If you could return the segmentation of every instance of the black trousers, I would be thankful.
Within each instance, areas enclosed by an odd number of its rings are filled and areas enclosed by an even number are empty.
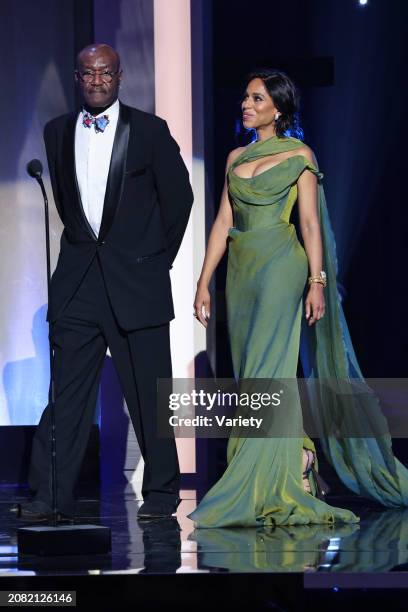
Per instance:
[[[110,304],[98,258],[95,257],[78,290],[65,309],[61,317],[52,325],[51,336],[54,352],[54,361],[57,468],[57,506],[60,511],[73,516],[75,509],[74,488],[80,471],[95,414],[96,403],[102,367],[108,345],[118,374],[145,465],[142,489],[143,499],[174,502],[178,499],[180,475],[176,447],[174,437],[159,437],[157,430],[157,378],[172,378],[169,332],[169,324],[134,331],[127,333],[119,328]],[[46,406],[34,436],[28,482],[31,489],[36,492],[35,497],[51,506],[50,409]]]

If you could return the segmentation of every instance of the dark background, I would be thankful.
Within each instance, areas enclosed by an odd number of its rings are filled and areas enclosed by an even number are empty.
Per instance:
[[[214,170],[214,194],[221,194],[226,157],[229,151],[237,146],[235,127],[244,76],[255,67],[266,66],[285,70],[298,86],[301,94],[301,120],[307,144],[313,149],[324,176],[324,187],[337,244],[340,289],[344,296],[343,305],[358,359],[365,377],[407,377],[408,332],[406,322],[407,309],[406,266],[408,259],[406,187],[406,114],[407,104],[406,69],[407,51],[405,26],[408,18],[407,2],[395,0],[370,0],[367,6],[360,6],[356,0],[288,0],[284,2],[232,0],[211,2],[212,18],[212,107],[214,148],[212,157]],[[226,343],[223,301],[225,265],[217,273],[216,286],[218,299],[217,374],[227,375],[230,369],[225,349]]]
[[[231,149],[242,144],[242,130],[238,132],[239,104],[243,91],[245,75],[257,67],[264,66],[284,70],[296,83],[301,95],[300,117],[305,141],[313,150],[324,177],[323,184],[337,246],[338,268],[338,285],[355,352],[364,376],[370,378],[407,377],[408,327],[406,323],[407,309],[407,276],[405,269],[408,262],[407,222],[408,218],[405,190],[406,164],[406,112],[408,100],[406,79],[408,3],[402,0],[371,0],[364,7],[356,0],[288,0],[284,1],[207,0],[204,4],[204,35],[208,43],[206,51],[206,109],[207,135],[205,160],[208,179],[207,216],[207,236],[218,208],[224,177],[226,158]],[[226,262],[225,256],[215,275],[212,291],[216,307],[216,318],[210,322],[207,340],[211,371],[220,377],[232,376],[224,301]],[[225,470],[225,440],[204,441],[197,440],[200,461],[207,461],[207,486],[213,484]],[[402,461],[407,456],[406,439],[393,439],[393,448]],[[330,482],[337,482],[327,465],[320,465]],[[298,217],[295,205],[291,220],[297,226]],[[299,362],[298,375],[303,375]]]

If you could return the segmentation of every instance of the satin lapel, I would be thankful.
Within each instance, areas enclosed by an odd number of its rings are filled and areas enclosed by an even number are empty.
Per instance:
[[[85,226],[92,239],[96,241],[96,237],[87,219],[83,208],[77,179],[75,161],[75,130],[78,113],[74,112],[69,116],[65,129],[63,145],[63,153],[64,167],[62,175],[67,177],[66,188],[70,194],[70,200],[73,202],[75,210],[80,220]]]
[[[130,130],[130,115],[127,107],[120,102],[120,108],[118,121],[113,146],[109,171],[105,195],[103,212],[99,236],[99,240],[103,240],[111,228],[115,215],[118,209],[123,188]]]

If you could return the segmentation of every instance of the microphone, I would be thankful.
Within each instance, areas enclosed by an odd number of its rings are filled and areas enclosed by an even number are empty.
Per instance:
[[[55,403],[55,383],[54,352],[52,340],[53,321],[49,320],[49,349],[50,381],[48,397],[48,402],[50,418],[50,444],[51,482],[52,526],[36,527],[28,528],[24,527],[19,529],[17,535],[17,543],[19,554],[37,554],[54,555],[57,548],[62,548],[72,554],[80,554],[107,553],[111,551],[111,532],[110,528],[97,525],[79,525],[60,530],[57,525],[59,521],[57,499],[57,457]],[[43,196],[45,221],[46,263],[48,304],[51,304],[51,292],[50,237],[48,200],[42,177],[43,167],[41,161],[37,159],[33,159],[27,164],[26,169],[31,178],[35,178],[40,187]]]
[[[43,168],[41,161],[37,159],[33,159],[27,164],[26,169],[29,175],[33,178],[40,180],[42,176]]]

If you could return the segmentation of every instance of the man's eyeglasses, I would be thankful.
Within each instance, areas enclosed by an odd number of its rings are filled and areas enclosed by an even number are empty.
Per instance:
[[[115,72],[108,71],[98,72],[94,72],[90,70],[86,70],[81,72],[79,71],[75,71],[79,78],[86,83],[91,83],[98,74],[104,82],[108,83],[112,82],[114,76],[120,72],[119,70]]]

